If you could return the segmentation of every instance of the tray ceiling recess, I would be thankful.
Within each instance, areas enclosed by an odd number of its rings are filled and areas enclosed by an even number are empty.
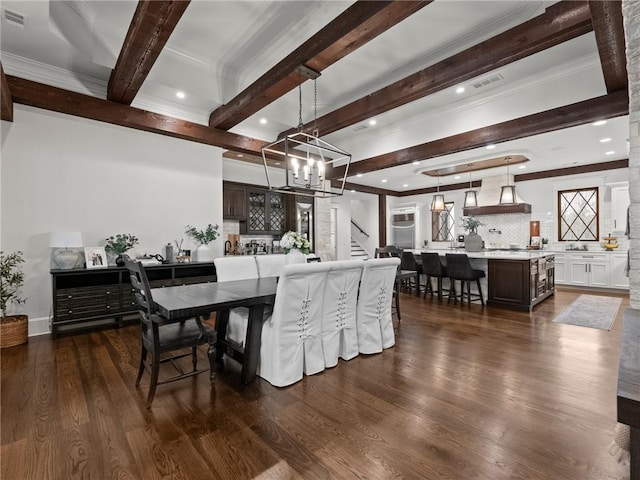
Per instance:
[[[498,157],[461,164],[448,167],[443,167],[431,170],[421,172],[422,174],[433,177],[441,177],[455,174],[459,174],[499,167],[509,165],[509,166],[522,163],[528,162],[530,159],[522,155],[507,155]]]

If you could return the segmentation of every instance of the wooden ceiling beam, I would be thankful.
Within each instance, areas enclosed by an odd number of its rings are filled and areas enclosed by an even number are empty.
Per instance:
[[[298,70],[302,66],[318,73],[387,30],[433,1],[366,1],[360,0],[355,3],[277,64],[234,98],[211,113],[209,121],[210,126],[226,130],[231,128],[260,110],[304,82],[309,77]]]
[[[174,0],[170,1],[150,0],[140,0],[137,7],[118,58],[115,68],[112,70],[107,89],[107,100],[118,102],[130,105],[138,92],[177,24],[191,0]]]
[[[592,27],[589,6],[586,1],[558,2],[548,8],[545,13],[507,31],[389,85],[321,117],[317,119],[318,130],[322,136],[326,135],[463,82],[592,31]],[[283,137],[296,129],[290,129],[279,134]],[[307,131],[313,127],[312,122],[303,127]]]
[[[4,120],[9,122],[13,122],[13,103],[9,86],[1,62],[0,64],[0,76],[1,98],[1,103],[0,116],[1,120]]]
[[[349,167],[349,176],[407,164],[417,160],[423,160],[482,147],[488,144],[495,144],[581,125],[601,119],[613,118],[628,114],[629,102],[627,91],[621,90],[617,92],[538,113],[424,143],[351,163]],[[340,178],[344,173],[344,167],[335,167],[330,178]]]
[[[386,195],[397,196],[398,192],[391,190],[374,187],[347,182],[345,182],[344,191],[354,191],[378,195]]]
[[[578,174],[595,172],[626,168],[629,166],[629,160],[628,159],[617,160],[606,162],[569,167],[529,173],[517,175],[514,176],[514,182],[518,182],[527,181],[550,178],[560,176],[574,175]]]
[[[189,141],[215,146],[253,155],[261,155],[261,148],[265,143],[264,141],[227,132],[206,126],[135,108],[121,103],[109,101],[11,76],[6,76],[14,102],[48,110],[144,131],[165,135]]]
[[[613,1],[591,0],[589,4],[598,50],[605,82],[608,93],[627,88],[628,82],[623,19],[621,1]]]

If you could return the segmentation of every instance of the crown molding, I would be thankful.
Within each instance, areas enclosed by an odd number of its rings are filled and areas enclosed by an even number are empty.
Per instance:
[[[75,73],[68,70],[46,64],[2,51],[2,62],[6,74],[22,78],[36,82],[75,92],[93,96],[102,99],[106,99],[107,85],[108,81]]]

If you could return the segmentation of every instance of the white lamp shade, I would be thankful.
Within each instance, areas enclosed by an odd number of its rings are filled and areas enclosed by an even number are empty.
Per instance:
[[[65,232],[62,231],[58,232],[51,232],[49,246],[55,248],[75,248],[83,246],[82,241],[82,237],[80,232]]]
[[[508,185],[501,187],[501,192],[499,204],[503,205],[516,204],[516,197],[515,186]]]
[[[434,212],[441,212],[445,210],[445,203],[444,196],[441,194],[437,194],[433,196],[431,207],[431,211]]]
[[[474,190],[465,191],[464,207],[476,207],[478,206],[477,201],[477,192]]]

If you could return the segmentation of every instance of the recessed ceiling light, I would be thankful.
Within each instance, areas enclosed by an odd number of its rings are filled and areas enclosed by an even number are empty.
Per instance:
[[[280,165],[280,162],[275,162],[275,165],[278,166]]]
[[[369,125],[373,126],[377,124],[377,121],[375,119],[371,119],[370,121],[369,119]]]
[[[607,138],[603,138],[599,141],[602,143],[606,143],[611,141],[612,139],[608,137]]]
[[[384,179],[380,181],[383,183],[387,183],[387,179]]]
[[[459,94],[464,93],[465,89],[465,88],[461,86],[456,88],[456,93]]]
[[[350,190],[351,193],[355,193],[356,191],[357,190],[352,190],[354,189]]]
[[[490,144],[485,147],[488,149],[494,149],[496,146],[494,144]]]
[[[421,163],[418,161],[413,161],[412,164],[414,165],[418,165]]]
[[[408,184],[403,184],[404,189],[405,188],[409,186]]]
[[[600,120],[598,121],[594,122],[593,121],[592,126],[601,126],[606,124],[608,122],[605,120]]]
[[[180,99],[184,99],[186,95],[185,94],[183,91],[177,91],[176,93],[176,97]]]
[[[517,167],[520,169],[524,169],[527,167],[525,165],[521,165]]]
[[[359,178],[363,177],[363,174],[359,173],[355,176],[357,176]]]
[[[261,118],[259,122],[264,125],[265,124],[267,124],[267,119],[265,118]]]
[[[611,155],[615,154],[615,151],[612,150],[610,151],[605,152],[605,155]]]
[[[462,178],[458,175],[457,175],[453,178],[455,179],[459,179]]]
[[[242,158],[243,156],[243,154],[237,154],[238,159],[239,158]]]

